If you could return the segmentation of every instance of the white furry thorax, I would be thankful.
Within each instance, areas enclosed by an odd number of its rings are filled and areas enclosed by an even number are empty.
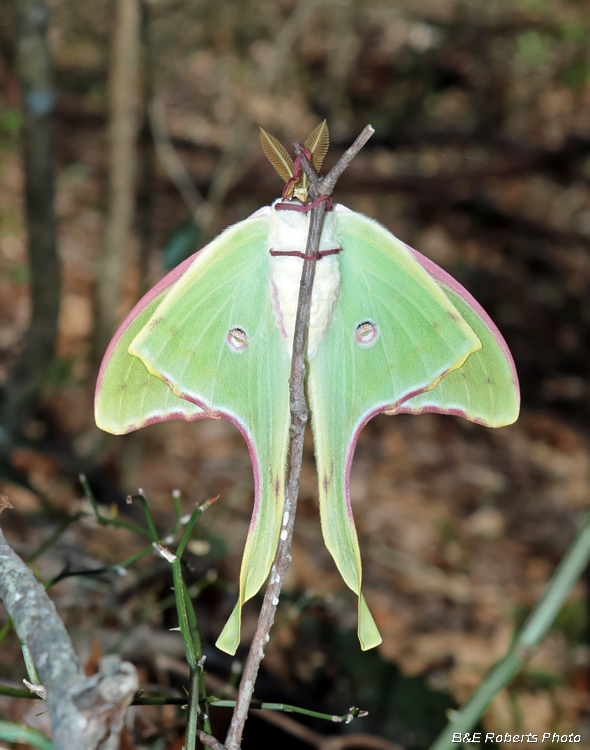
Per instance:
[[[276,322],[291,353],[292,348],[303,258],[287,255],[271,255],[270,291]],[[339,254],[332,254],[320,258],[316,263],[315,277],[312,291],[307,358],[311,360],[315,355],[325,335],[330,322],[340,285]],[[269,249],[276,253],[305,252],[309,227],[310,213],[285,210],[274,210],[274,203],[271,211],[269,231]],[[320,244],[319,253],[340,248],[337,236],[335,211],[326,212]]]

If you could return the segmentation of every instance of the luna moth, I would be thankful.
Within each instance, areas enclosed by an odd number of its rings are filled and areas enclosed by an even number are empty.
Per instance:
[[[240,641],[241,606],[258,592],[269,573],[281,529],[290,420],[288,384],[300,278],[309,225],[306,182],[281,144],[262,130],[263,148],[286,184],[282,197],[231,227],[168,274],[138,302],[120,326],[106,351],[98,377],[95,405],[96,423],[104,430],[120,435],[166,419],[228,418],[240,429],[249,447],[255,482],[254,507],[242,562],[238,601],[216,644],[222,650],[234,655]],[[358,635],[362,650],[377,646],[382,640],[362,593],[361,560],[349,493],[349,475],[359,431],[374,415],[434,412],[457,415],[494,428],[514,422],[519,412],[519,386],[512,357],[498,329],[473,297],[447,273],[371,219],[337,204],[325,214],[312,297],[307,354],[307,387],[318,475],[321,524],[325,542],[344,580],[359,598]],[[305,143],[317,172],[327,148],[327,126],[322,122]]]

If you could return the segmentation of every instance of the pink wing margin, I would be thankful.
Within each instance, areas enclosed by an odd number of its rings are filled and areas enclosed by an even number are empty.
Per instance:
[[[205,248],[201,249],[188,258],[167,274],[138,301],[119,326],[112,338],[106,350],[102,360],[97,379],[94,404],[96,409],[105,371],[120,340],[128,328],[142,311],[155,299],[175,283],[188,269],[199,255]],[[155,417],[136,427],[132,427],[128,431],[159,422],[174,419],[183,419],[187,421],[193,421],[210,415],[204,410],[204,414],[197,414],[189,418],[178,412],[171,412],[165,416]]]
[[[467,290],[449,274],[428,258],[416,250],[405,244],[405,246],[415,258],[434,279],[445,288],[446,287],[463,299],[463,300],[481,320],[488,329],[503,353],[511,372],[512,382],[516,392],[518,401],[520,402],[520,387],[515,365],[511,352],[503,336],[493,321],[485,310]],[[439,413],[453,413],[443,410],[435,410]]]
[[[103,357],[97,378],[94,404],[96,409],[98,398],[101,389],[105,371],[118,344],[127,329],[140,313],[156,298],[178,281],[190,267],[201,253],[208,248],[208,244],[186,259],[166,275],[139,300],[118,327],[107,348]],[[155,417],[137,426],[142,427],[155,423],[175,419],[182,419],[186,421],[192,421],[202,418],[219,418],[226,415],[219,413],[213,413],[201,404],[194,402],[197,406],[203,410],[202,414],[198,413],[191,417],[178,412],[171,412],[165,416]],[[253,213],[245,220],[257,218],[266,214],[270,211],[270,206],[264,206]],[[236,422],[229,415],[230,421]],[[132,431],[135,427],[127,431]],[[238,425],[242,431],[242,427]]]
[[[404,243],[407,249],[423,267],[444,289],[448,288],[463,299],[489,330],[501,349],[509,366],[518,401],[520,401],[520,390],[518,378],[512,355],[501,333],[485,310],[466,289],[449,274],[425,256]],[[349,485],[352,462],[359,435],[363,428],[372,418],[381,413],[391,415],[407,413],[414,415],[429,412],[459,416],[472,421],[467,414],[451,409],[441,409],[431,406],[426,407],[420,411],[412,410],[404,410],[404,404],[423,391],[418,391],[410,393],[396,404],[377,407],[364,415],[355,429],[347,446],[345,468],[346,503],[349,516],[352,520],[352,509],[349,492]],[[343,207],[339,210],[349,210]]]

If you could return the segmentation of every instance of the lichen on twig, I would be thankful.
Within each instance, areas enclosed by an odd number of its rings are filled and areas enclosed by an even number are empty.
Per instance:
[[[47,699],[52,726],[55,750],[97,750],[108,747],[104,743],[120,732],[124,711],[131,702],[138,687],[137,674],[132,664],[110,658],[99,673],[90,677],[85,676],[65,627],[43,586],[20,558],[11,548],[0,530],[0,598],[20,638],[24,642],[32,657],[41,682],[47,693]]]

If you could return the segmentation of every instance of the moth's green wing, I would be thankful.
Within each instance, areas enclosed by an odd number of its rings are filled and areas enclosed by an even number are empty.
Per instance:
[[[239,643],[241,606],[260,589],[269,572],[277,545],[283,511],[285,471],[289,424],[288,384],[290,369],[290,353],[275,322],[269,290],[268,216],[248,219],[229,228],[200,253],[194,262],[168,293],[130,345],[130,352],[141,360],[150,372],[167,383],[177,396],[195,403],[211,416],[228,418],[238,426],[248,442],[255,474],[255,504],[241,569],[239,602],[216,643],[219,648],[233,655]],[[245,339],[240,331],[248,338],[244,349],[234,347]],[[238,339],[232,337],[231,331],[238,331]]]
[[[130,343],[145,325],[168,292],[169,288],[183,271],[182,266],[166,277],[137,304],[123,322],[114,336],[104,356],[97,381],[95,400],[95,417],[97,425],[103,430],[116,434],[124,434],[152,423],[170,419],[194,420],[206,416],[205,412],[196,404],[176,396],[163,380],[150,374],[143,363],[127,351]]]
[[[475,299],[447,273],[416,251],[412,250],[413,254],[439,284],[447,296],[476,333],[482,342],[482,348],[468,357],[463,365],[446,376],[432,389],[407,400],[391,413],[406,413],[417,414],[427,412],[453,414],[490,427],[498,427],[513,423],[518,417],[520,401],[519,385],[513,360],[505,341],[493,322]]]
[[[325,541],[346,583],[359,597],[359,639],[363,650],[376,646],[382,640],[361,593],[361,561],[349,494],[349,473],[354,449],[360,429],[376,413],[392,409],[415,394],[432,389],[448,373],[462,366],[469,355],[481,347],[480,340],[437,284],[405,246],[377,223],[353,212],[339,212],[337,222],[340,243],[343,249],[340,254],[341,286],[325,339],[309,364],[308,388],[318,474],[322,528]],[[356,327],[364,323],[375,325],[377,334],[371,343],[359,343]]]

